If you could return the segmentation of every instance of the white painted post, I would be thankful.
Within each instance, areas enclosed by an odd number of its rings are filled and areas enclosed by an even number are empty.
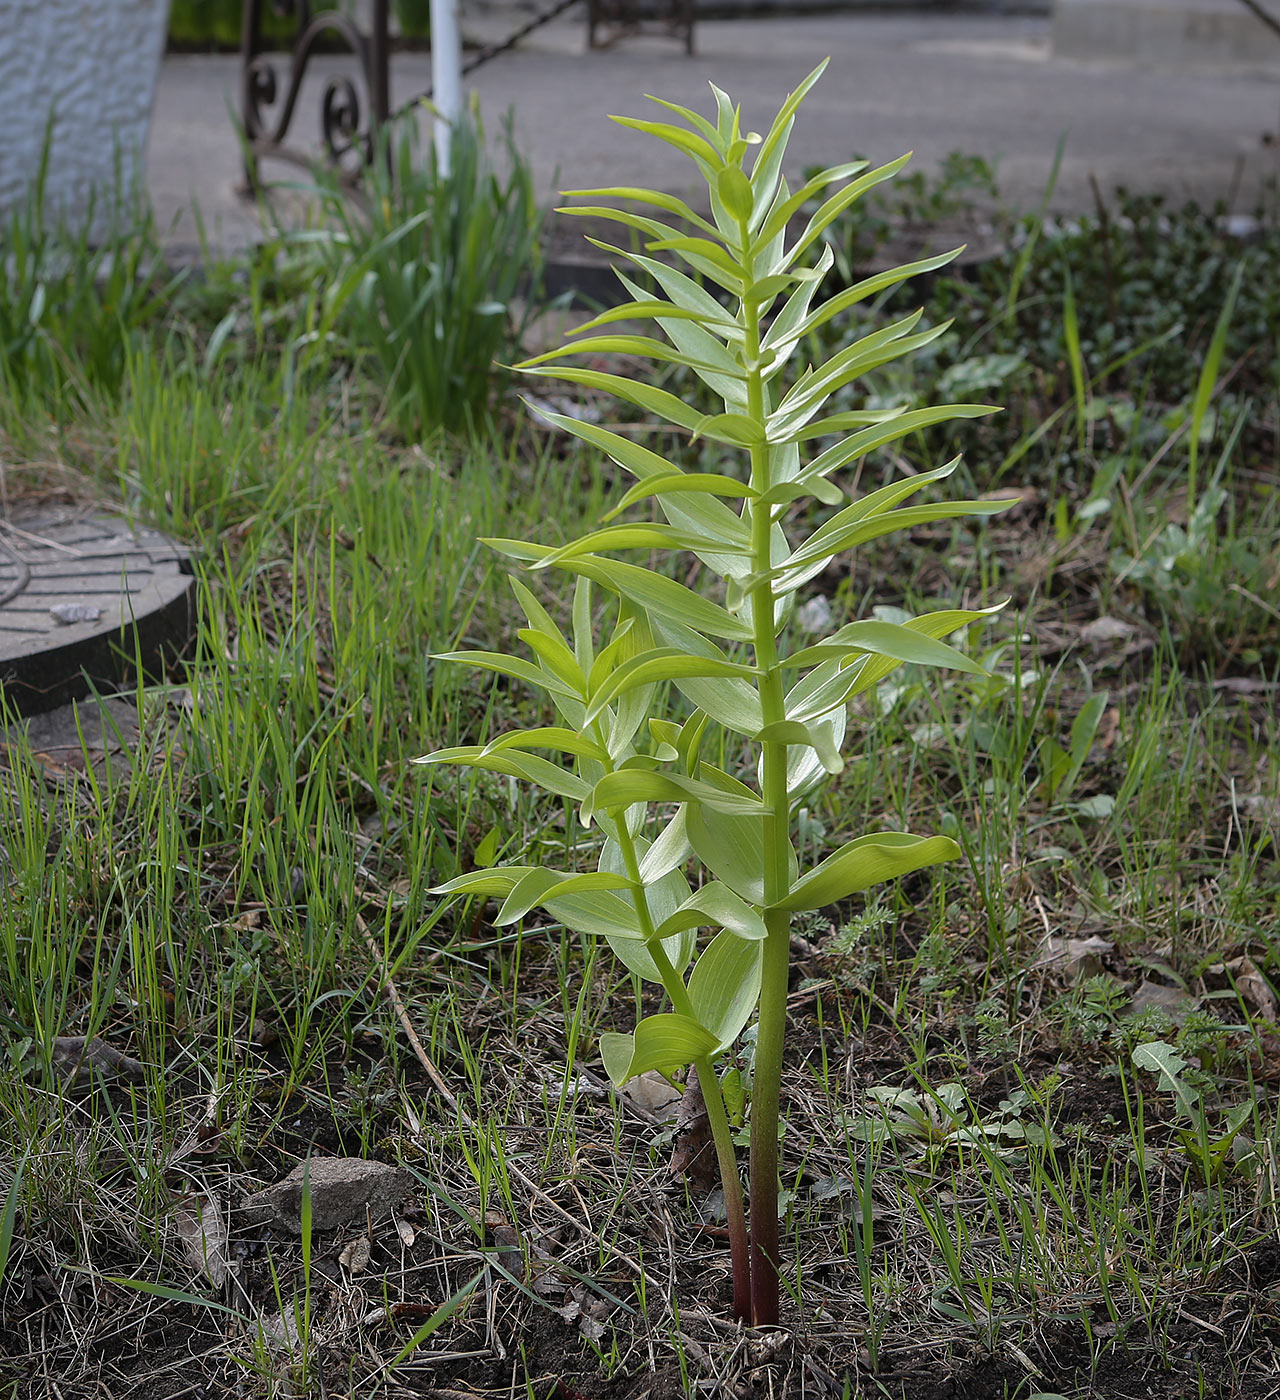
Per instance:
[[[439,114],[435,119],[434,138],[438,171],[447,176],[450,168],[450,146],[453,124],[462,114],[461,45],[458,18],[460,0],[430,0],[431,40],[432,101]]]

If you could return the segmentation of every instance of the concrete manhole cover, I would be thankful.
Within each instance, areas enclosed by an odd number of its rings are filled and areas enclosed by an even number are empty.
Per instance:
[[[133,527],[103,511],[81,505],[16,505],[0,519],[0,690],[21,715],[43,712],[86,694],[92,685],[109,688],[132,676],[138,655],[147,674],[162,669],[164,657],[181,651],[190,642],[194,621],[193,581],[185,549],[154,530]]]

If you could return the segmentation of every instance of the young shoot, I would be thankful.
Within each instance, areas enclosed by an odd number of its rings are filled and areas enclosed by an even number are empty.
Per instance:
[[[644,252],[608,249],[658,289],[618,272],[628,298],[580,329],[581,339],[516,367],[610,394],[671,425],[740,453],[740,474],[687,470],[628,436],[565,415],[543,414],[554,425],[599,450],[635,479],[599,529],[558,548],[509,538],[486,543],[529,573],[560,569],[577,577],[571,632],[566,637],[526,583],[512,577],[530,658],[481,651],[446,656],[544,690],[558,713],[556,726],[505,732],[484,745],[445,749],[420,761],[485,767],[564,796],[604,838],[597,869],[563,871],[522,864],[478,870],[443,884],[438,892],[498,897],[500,927],[541,908],[569,928],[603,938],[627,970],[662,987],[667,1005],[627,1033],[601,1036],[602,1061],[616,1086],[643,1072],[697,1069],[722,1174],[732,1253],[735,1315],[761,1326],[779,1319],[778,1128],[792,918],[960,854],[951,838],[894,831],[865,832],[806,869],[797,856],[798,811],[841,765],[848,704],[904,663],[981,672],[979,664],[945,640],[995,610],[947,609],[900,623],[860,619],[793,651],[783,640],[798,592],[840,554],[895,531],[961,516],[989,516],[1011,502],[912,503],[917,495],[955,469],[955,461],[849,499],[836,474],[928,424],[992,412],[976,404],[827,410],[828,401],[868,372],[935,340],[947,327],[920,328],[921,311],[876,327],[815,367],[802,360],[812,332],[884,290],[949,261],[949,253],[871,276],[815,307],[815,295],[834,259],[824,233],[857,198],[900,171],[907,157],[872,170],[861,160],[825,170],[791,191],[781,170],[795,115],[821,66],[790,96],[764,137],[741,130],[739,109],[715,87],[716,120],[662,102],[683,124],[615,119],[687,153],[707,183],[710,219],[663,192],[624,187],[572,192],[591,201],[567,211],[615,221],[639,233]],[[717,1066],[754,1017],[756,1042],[750,1124],[750,1228]],[[621,374],[565,363],[571,356],[625,356],[692,370],[723,406],[706,415],[668,391]],[[657,552],[696,555],[702,592],[636,562]],[[754,762],[733,773],[703,758],[703,752],[751,752]],[[612,632],[595,635],[593,599],[611,594]],[[801,538],[809,499],[826,507],[823,523]],[[651,320],[665,338],[615,330],[617,323]],[[658,695],[670,694],[678,709],[655,711]],[[729,742],[705,742],[718,726]]]

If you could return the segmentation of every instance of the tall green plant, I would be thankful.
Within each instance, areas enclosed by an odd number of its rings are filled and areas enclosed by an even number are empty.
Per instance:
[[[765,138],[741,132],[739,110],[716,88],[716,123],[664,102],[687,126],[616,118],[689,154],[709,186],[711,221],[668,194],[622,187],[578,193],[650,206],[693,229],[686,233],[642,212],[592,205],[572,211],[616,220],[647,239],[644,254],[612,249],[657,284],[653,294],[619,272],[630,299],[582,327],[588,338],[518,366],[611,394],[693,434],[742,451],[743,477],[684,469],[633,440],[595,424],[548,413],[549,421],[605,453],[637,479],[606,518],[656,502],[666,522],[611,523],[558,549],[506,538],[487,543],[530,570],[563,569],[578,578],[568,638],[525,584],[512,578],[532,659],[479,651],[446,656],[545,690],[560,723],[430,754],[422,762],[467,764],[524,779],[570,800],[603,840],[596,871],[560,871],[523,864],[469,872],[439,891],[501,897],[497,924],[513,924],[537,906],[573,929],[603,937],[629,971],[664,988],[670,1007],[600,1041],[605,1066],[616,1085],[646,1071],[695,1067],[705,1097],[728,1205],[736,1315],[764,1325],[778,1318],[778,1117],[792,917],[960,854],[953,840],[891,831],[864,834],[803,871],[792,840],[797,806],[841,764],[847,704],[905,662],[980,672],[975,661],[942,640],[988,613],[947,609],[900,624],[855,620],[821,642],[788,650],[786,626],[797,592],[837,554],[904,527],[1002,509],[995,503],[904,504],[953,470],[954,463],[885,486],[850,502],[832,477],[841,468],[929,423],[990,412],[977,405],[822,412],[827,399],[866,372],[934,340],[946,327],[918,330],[919,312],[869,332],[817,367],[791,368],[809,333],[886,287],[947,261],[947,254],[876,275],[814,308],[815,291],[833,259],[822,234],[857,197],[898,172],[906,158],[870,171],[862,161],[823,171],[792,193],[780,171],[796,111],[821,67],[788,99]],[[757,1014],[750,1153],[751,1236],[715,1062]],[[567,354],[635,356],[691,368],[723,402],[723,411],[706,416],[665,390],[614,373],[562,365]],[[627,550],[692,552],[723,585],[712,597],[612,553]],[[755,759],[737,776],[701,757],[711,727]],[[793,540],[786,527],[809,498],[836,510],[806,538]],[[616,600],[612,635],[596,640],[592,600],[597,587]],[[654,320],[668,340],[611,331],[618,321]],[[795,237],[790,225],[808,201],[835,186]],[[690,709],[652,710],[672,685]],[[692,856],[706,876],[695,890],[685,875]],[[674,254],[694,276],[651,254]]]

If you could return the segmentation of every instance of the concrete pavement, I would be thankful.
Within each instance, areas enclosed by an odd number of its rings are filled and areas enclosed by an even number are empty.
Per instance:
[[[856,153],[885,161],[911,148],[927,170],[953,149],[995,160],[1006,202],[1025,207],[1039,200],[1061,135],[1068,140],[1054,205],[1064,212],[1092,207],[1091,175],[1105,191],[1116,185],[1204,200],[1233,196],[1236,209],[1247,210],[1265,181],[1280,174],[1280,147],[1260,139],[1280,129],[1280,75],[1274,71],[1163,71],[1126,64],[1072,61],[1050,55],[1048,20],[1013,16],[860,13],[700,21],[694,57],[662,38],[639,37],[602,52],[585,51],[585,21],[576,15],[553,23],[467,79],[493,128],[508,105],[515,110],[517,138],[544,190],[623,182],[697,194],[694,168],[669,148],[607,121],[608,114],[645,115],[647,91],[708,112],[710,79],[743,103],[745,122],[763,127],[795,84],[825,56],[832,65],[800,112],[790,150],[790,169],[845,160]],[[163,66],[147,163],[148,186],[161,223],[177,248],[196,242],[190,206],[197,203],[214,246],[229,248],[251,243],[259,231],[255,211],[238,197],[239,155],[232,119],[238,72],[235,56],[171,56]],[[325,75],[344,66],[339,58],[313,68],[294,122],[293,140],[319,149],[319,97]],[[405,102],[428,85],[429,58],[404,53],[391,59],[392,102]],[[495,10],[467,14],[466,31],[483,41],[509,29],[529,11]],[[276,164],[267,176],[297,182],[299,171]]]

